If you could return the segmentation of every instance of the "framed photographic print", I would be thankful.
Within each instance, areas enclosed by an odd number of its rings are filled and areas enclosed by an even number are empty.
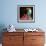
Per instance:
[[[35,22],[35,5],[18,5],[17,8],[17,21],[20,22],[25,22],[23,23],[27,22],[25,23],[34,22]]]

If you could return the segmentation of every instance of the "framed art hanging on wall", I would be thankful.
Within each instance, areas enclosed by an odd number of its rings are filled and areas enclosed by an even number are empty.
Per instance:
[[[17,21],[19,22],[21,22],[24,23],[22,22],[27,23],[31,23],[35,22],[35,5],[18,5],[17,8]]]

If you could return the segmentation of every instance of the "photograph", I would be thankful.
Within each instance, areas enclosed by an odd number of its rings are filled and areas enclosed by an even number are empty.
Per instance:
[[[18,13],[17,12],[18,16],[17,18],[19,19],[16,21],[21,22],[34,22],[35,20],[34,16],[35,18],[35,5],[18,5],[18,11],[17,9]]]

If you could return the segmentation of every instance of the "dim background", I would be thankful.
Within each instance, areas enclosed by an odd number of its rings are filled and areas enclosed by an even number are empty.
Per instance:
[[[18,28],[20,29],[29,28],[38,28],[38,27],[42,29],[43,29],[44,32],[46,32],[46,0],[0,0],[0,34],[2,33],[2,29],[6,27],[10,24],[12,24],[16,27],[15,28],[19,29]],[[35,5],[35,22],[33,23],[18,23],[17,20],[17,5]],[[1,36],[2,35],[0,35],[0,36]]]

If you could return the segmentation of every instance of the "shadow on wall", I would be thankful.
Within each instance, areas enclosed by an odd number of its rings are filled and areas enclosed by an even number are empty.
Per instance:
[[[2,43],[2,38],[3,34],[1,34],[7,30],[4,30],[2,29],[6,28],[4,24],[0,24],[0,43]]]

